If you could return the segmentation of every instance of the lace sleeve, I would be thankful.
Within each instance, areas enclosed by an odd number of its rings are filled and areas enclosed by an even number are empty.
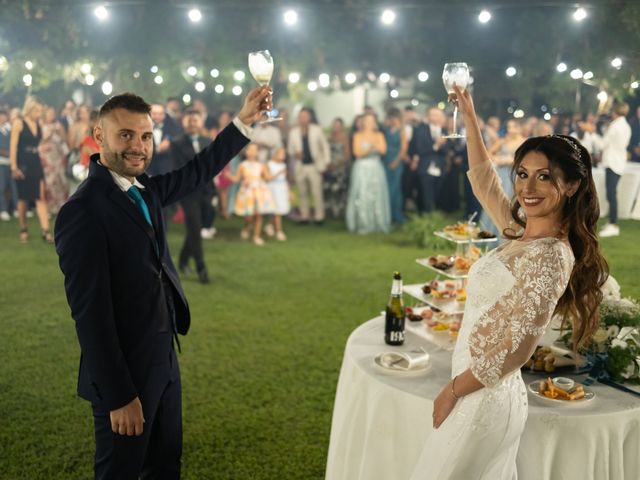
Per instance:
[[[488,388],[495,386],[501,378],[521,367],[531,356],[539,339],[544,332],[552,316],[558,300],[565,291],[573,266],[573,257],[569,248],[559,240],[537,241],[528,246],[526,253],[513,259],[514,286],[487,310],[483,312],[471,332],[469,342],[471,361],[471,371],[478,380]]]
[[[492,162],[486,161],[470,169],[467,173],[474,194],[491,219],[501,232],[508,227],[519,229],[519,226],[512,219],[510,208],[510,201],[507,197],[502,187],[501,181],[494,168]]]

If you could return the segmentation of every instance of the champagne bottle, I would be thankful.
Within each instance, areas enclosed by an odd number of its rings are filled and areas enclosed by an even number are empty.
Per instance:
[[[402,278],[400,272],[394,272],[391,293],[386,309],[385,330],[385,342],[390,345],[403,345],[405,336],[405,312],[402,297]]]

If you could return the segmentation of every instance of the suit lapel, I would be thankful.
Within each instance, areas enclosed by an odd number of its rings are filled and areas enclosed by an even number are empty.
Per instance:
[[[134,203],[128,197],[126,193],[122,191],[114,185],[109,196],[111,200],[115,203],[140,227],[149,238],[151,242],[155,243],[156,241],[154,230],[147,222]]]

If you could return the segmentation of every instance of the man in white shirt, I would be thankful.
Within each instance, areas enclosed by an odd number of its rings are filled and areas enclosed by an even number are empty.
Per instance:
[[[598,233],[602,237],[619,236],[619,227],[617,223],[617,188],[619,180],[625,169],[628,156],[627,148],[631,138],[631,128],[625,118],[629,111],[629,106],[625,103],[620,103],[615,106],[612,113],[612,121],[603,136],[596,135],[595,142],[598,149],[602,151],[602,163],[606,170],[606,194],[609,207],[609,223]]]

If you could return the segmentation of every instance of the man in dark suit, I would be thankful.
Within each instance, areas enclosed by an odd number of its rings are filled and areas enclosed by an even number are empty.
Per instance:
[[[203,211],[210,207],[215,192],[213,182],[208,182],[182,199],[181,203],[184,213],[186,230],[184,243],[180,253],[178,267],[181,273],[188,275],[191,271],[189,265],[190,258],[194,258],[197,274],[201,283],[210,283],[208,271],[204,261],[201,235]],[[183,122],[184,134],[171,143],[171,151],[174,162],[176,168],[181,168],[186,164],[200,151],[210,143],[211,139],[202,135],[204,126],[201,113],[193,108],[184,113]]]
[[[88,178],[62,208],[57,218],[55,236],[60,265],[65,278],[65,288],[81,349],[78,394],[92,403],[96,439],[95,476],[100,479],[179,478],[182,441],[180,373],[173,343],[179,347],[177,334],[186,334],[190,324],[189,308],[167,246],[162,207],[179,200],[211,180],[248,142],[249,126],[271,105],[268,88],[258,88],[249,93],[239,114],[217,139],[182,168],[165,175],[150,177],[145,174],[153,153],[153,137],[150,107],[142,98],[130,93],[114,96],[102,106],[94,134],[101,152],[91,157]]]
[[[152,161],[147,172],[150,175],[157,175],[169,172],[173,167],[173,161],[171,157],[170,142],[182,134],[181,129],[171,117],[166,114],[165,107],[160,104],[152,104],[150,113],[153,124],[154,150]]]
[[[441,182],[441,177],[445,167],[446,156],[445,145],[447,139],[442,136],[447,134],[444,129],[445,117],[443,112],[437,108],[433,107],[427,110],[426,122],[422,122],[415,128],[409,145],[408,152],[411,163],[410,168],[416,170],[419,181],[419,188],[422,202],[418,202],[420,213],[433,211],[435,207],[435,202]]]

